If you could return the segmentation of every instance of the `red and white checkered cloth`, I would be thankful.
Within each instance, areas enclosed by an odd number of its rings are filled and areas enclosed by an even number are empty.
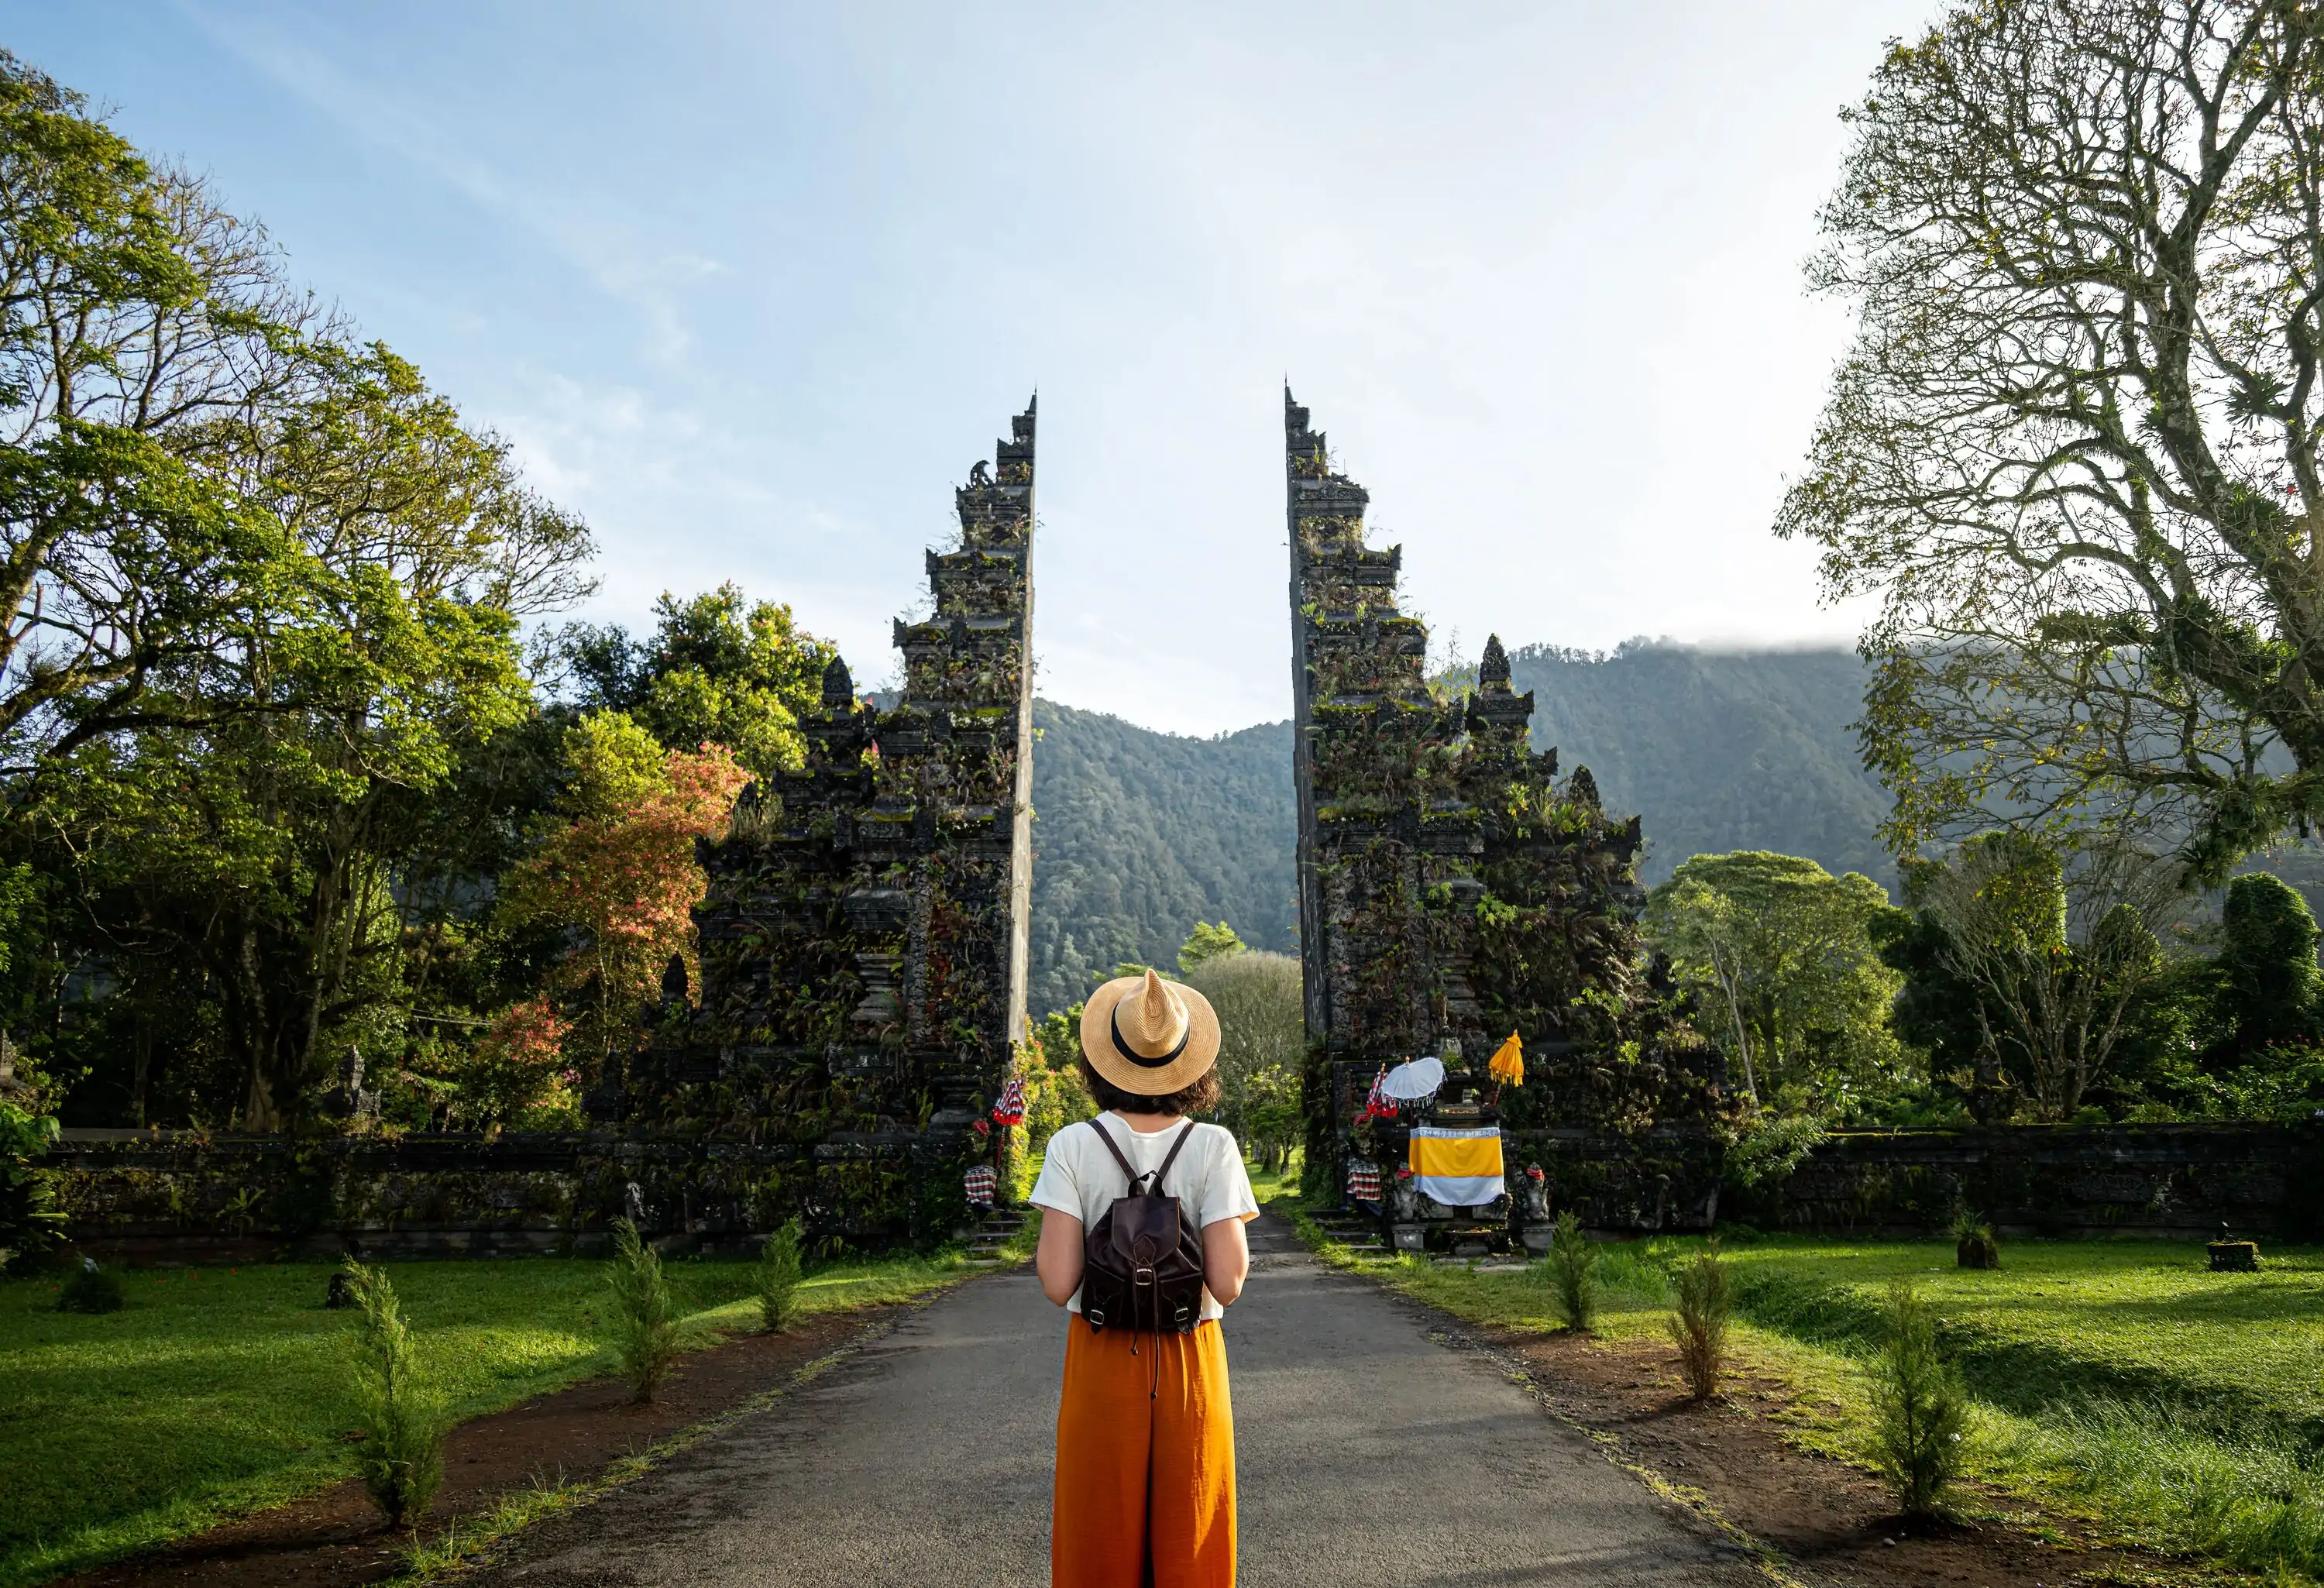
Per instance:
[[[1383,1064],[1373,1083],[1367,1099],[1365,1111],[1368,1117],[1395,1119],[1397,1114],[1397,1103],[1385,1093],[1384,1085],[1388,1067]]]
[[[1013,1070],[1007,1078],[999,1100],[992,1111],[993,1122],[1004,1127],[1014,1127],[1025,1123],[1027,1102],[1024,1085],[1020,1075]]]
[[[979,1164],[969,1168],[964,1176],[964,1189],[966,1200],[972,1206],[991,1207],[997,1200],[997,1173],[991,1165]]]
[[[1352,1160],[1349,1167],[1347,1180],[1347,1194],[1351,1200],[1371,1202],[1381,1200],[1382,1184],[1380,1173],[1377,1166],[1364,1160]]]

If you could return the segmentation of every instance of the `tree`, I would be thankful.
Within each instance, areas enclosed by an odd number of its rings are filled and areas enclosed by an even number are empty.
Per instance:
[[[696,840],[721,833],[749,776],[722,746],[706,744],[695,752],[667,751],[624,714],[603,710],[586,716],[566,734],[569,781],[562,822],[503,880],[502,912],[511,923],[545,922],[577,929],[581,941],[566,961],[565,989],[580,1008],[575,1041],[591,1065],[598,1064],[627,1038],[635,1011],[674,953],[694,961],[692,908],[704,898],[708,882],[696,858]]]
[[[450,906],[446,887],[411,864],[447,822],[458,822],[456,768],[535,709],[515,639],[516,616],[576,594],[586,530],[525,493],[501,441],[470,430],[407,363],[378,346],[316,354],[327,380],[290,404],[208,425],[187,451],[268,550],[247,595],[213,616],[202,651],[154,671],[145,698],[171,705],[169,714],[88,739],[57,764],[73,773],[19,793],[19,817],[63,863],[84,915],[87,946],[115,976],[169,984],[198,969],[198,996],[216,1006],[217,1039],[242,1077],[233,1110],[247,1129],[274,1129],[300,1116],[308,1094],[349,1047],[401,1048],[406,997],[403,956],[416,919]]]
[[[216,638],[216,622],[244,610],[272,549],[263,526],[246,522],[187,452],[213,427],[244,420],[311,380],[314,335],[333,329],[281,281],[276,255],[259,229],[227,214],[198,179],[149,166],[126,142],[87,113],[84,98],[0,51],[0,749],[19,773],[105,731],[153,720],[183,721],[196,706],[240,710],[233,700],[154,700],[156,677],[199,660]]]
[[[1868,759],[1898,797],[1887,835],[1898,848],[1998,825],[2102,825],[2152,832],[2200,878],[2216,881],[2238,856],[2324,813],[2324,28],[2312,6],[2223,0],[2015,0],[1958,5],[1920,42],[1893,47],[1849,121],[1854,132],[1811,282],[1855,301],[1858,331],[1775,529],[1821,544],[1826,595],[1883,599],[1861,647],[1877,667],[1862,727]]]
[[[1209,1000],[1222,1028],[1218,1069],[1222,1093],[1220,1118],[1266,1165],[1280,1168],[1302,1130],[1297,1103],[1306,1044],[1300,961],[1294,957],[1265,951],[1214,954],[1197,962],[1187,974],[1187,983]]]
[[[2317,965],[2318,927],[2301,894],[2280,880],[2264,872],[2235,876],[2228,884],[2222,911],[2219,948],[2214,963],[2216,1024],[2225,1034],[2223,1058],[2246,1059],[2272,1046],[2314,1039],[2324,978]]]
[[[725,745],[746,770],[762,780],[802,764],[805,750],[798,718],[821,709],[822,677],[837,652],[828,643],[799,630],[789,607],[767,601],[749,602],[739,586],[730,583],[682,602],[665,592],[656,604],[657,629],[650,640],[633,642],[620,627],[576,627],[564,639],[565,656],[585,708],[622,710],[669,749],[688,749],[707,742]]]
[[[1192,974],[1200,965],[1217,958],[1246,952],[1247,946],[1227,922],[1222,921],[1214,926],[1198,920],[1176,955],[1177,964],[1182,974]]]
[[[1967,1000],[1985,1073],[2007,1080],[2042,1120],[2070,1120],[2131,1031],[2138,999],[2161,976],[2165,965],[2152,922],[2165,919],[2178,895],[2170,871],[2140,855],[2105,852],[2080,854],[2070,891],[2064,855],[2033,836],[2004,831],[1964,843],[1950,859],[1908,863],[1906,898],[1932,935],[1934,957]]]
[[[1826,1105],[1872,1073],[1895,1066],[1898,1055],[1886,1017],[1900,979],[1879,958],[1868,928],[1890,910],[1886,891],[1857,872],[1835,878],[1812,860],[1757,851],[1692,857],[1650,895],[1644,922],[1653,945],[1671,956],[1674,968],[1699,990],[1707,1036],[1730,1044],[1754,1103],[1793,1087]]]

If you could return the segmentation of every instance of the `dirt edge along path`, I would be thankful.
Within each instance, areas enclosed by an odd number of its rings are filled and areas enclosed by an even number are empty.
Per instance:
[[[643,1473],[666,1454],[767,1406],[894,1327],[897,1320],[979,1275],[915,1299],[818,1316],[783,1334],[743,1334],[681,1358],[655,1403],[632,1405],[625,1387],[607,1378],[593,1379],[459,1424],[446,1436],[444,1482],[418,1536],[423,1547],[453,1537],[475,1537],[476,1565],[493,1554],[482,1525],[503,1501],[538,1489],[565,1485],[564,1511],[583,1507]],[[304,1498],[232,1520],[148,1553],[54,1579],[54,1588],[325,1588],[389,1581],[410,1569],[413,1539],[386,1528],[358,1482],[348,1478]]]
[[[1709,1404],[1687,1397],[1672,1349],[1658,1343],[1530,1334],[1474,1322],[1386,1285],[1379,1276],[1347,1266],[1430,1320],[1429,1337],[1448,1350],[1480,1354],[1528,1392],[1547,1416],[1591,1437],[1605,1459],[1749,1550],[1775,1581],[1803,1584],[1874,1584],[1883,1588],[1950,1588],[1962,1583],[2059,1588],[2067,1583],[2206,1583],[2244,1580],[2213,1565],[2114,1546],[2094,1539],[2087,1522],[1984,1484],[1963,1485],[1984,1515],[1931,1528],[1913,1528],[1898,1515],[1886,1489],[1870,1473],[1797,1445],[1772,1418],[1795,1399],[1789,1384],[1748,1369],[1730,1371],[1727,1391]]]

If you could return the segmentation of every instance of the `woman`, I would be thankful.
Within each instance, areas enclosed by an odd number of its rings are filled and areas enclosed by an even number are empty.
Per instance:
[[[1056,1133],[1030,1199],[1045,1210],[1036,1267],[1046,1295],[1070,1313],[1057,1438],[1053,1519],[1053,1584],[1065,1588],[1231,1588],[1236,1567],[1233,1437],[1225,1354],[1218,1319],[1240,1293],[1250,1268],[1244,1224],[1259,1212],[1236,1140],[1225,1128],[1185,1121],[1217,1103],[1218,1020],[1201,993],[1148,973],[1109,982],[1090,997],[1082,1020],[1080,1070],[1103,1113]],[[1205,1292],[1200,1322],[1189,1334],[1092,1328],[1080,1315],[1085,1233],[1129,1187],[1128,1176],[1097,1132],[1104,1131],[1139,1176],[1159,1169],[1185,1135],[1161,1192],[1174,1196],[1201,1231]]]

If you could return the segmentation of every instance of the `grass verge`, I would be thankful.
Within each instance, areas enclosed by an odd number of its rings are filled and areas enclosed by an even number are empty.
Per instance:
[[[420,1588],[498,1562],[507,1543],[539,1524],[585,1507],[647,1473],[665,1461],[747,1417],[769,1408],[798,1387],[815,1379],[891,1325],[881,1325],[835,1351],[800,1366],[787,1382],[613,1463],[589,1481],[532,1487],[503,1496],[490,1511],[455,1523],[411,1552],[408,1568],[386,1588]]]
[[[322,1309],[329,1266],[289,1264],[126,1273],[124,1310],[96,1316],[55,1312],[56,1281],[44,1276],[0,1281],[0,1588],[10,1588],[144,1550],[330,1485],[355,1470],[346,1435],[356,1424],[345,1367],[350,1314]],[[538,1258],[489,1262],[420,1262],[386,1264],[426,1360],[457,1420],[502,1409],[604,1371],[607,1302],[602,1262]],[[956,1251],[831,1263],[810,1271],[799,1291],[808,1315],[908,1299],[973,1272]],[[678,1260],[669,1269],[691,1333],[743,1333],[756,1326],[748,1263]]]
[[[2198,1555],[2277,1582],[2324,1580],[2324,1251],[2278,1250],[2257,1275],[2209,1274],[2200,1243],[2023,1242],[2006,1246],[2000,1270],[1960,1270],[1950,1244],[1773,1238],[1727,1245],[1737,1296],[1738,1362],[1786,1382],[1792,1394],[1779,1419],[1799,1445],[1861,1465],[1871,1417],[1864,1367],[1878,1338],[1881,1297],[1891,1275],[1910,1275],[1940,1311],[1942,1343],[1960,1362],[1973,1398],[1969,1477],[1987,1487],[1971,1507],[2042,1529],[2024,1502],[2089,1523],[2107,1540],[2172,1554]],[[1323,1258],[1464,1318],[1526,1334],[1557,1329],[1547,1287],[1535,1271],[1493,1275],[1410,1258],[1360,1258],[1300,1214],[1294,1218]],[[1609,1243],[1600,1269],[1607,1301],[1598,1334],[1610,1343],[1663,1340],[1671,1269],[1700,1247],[1693,1240]]]

